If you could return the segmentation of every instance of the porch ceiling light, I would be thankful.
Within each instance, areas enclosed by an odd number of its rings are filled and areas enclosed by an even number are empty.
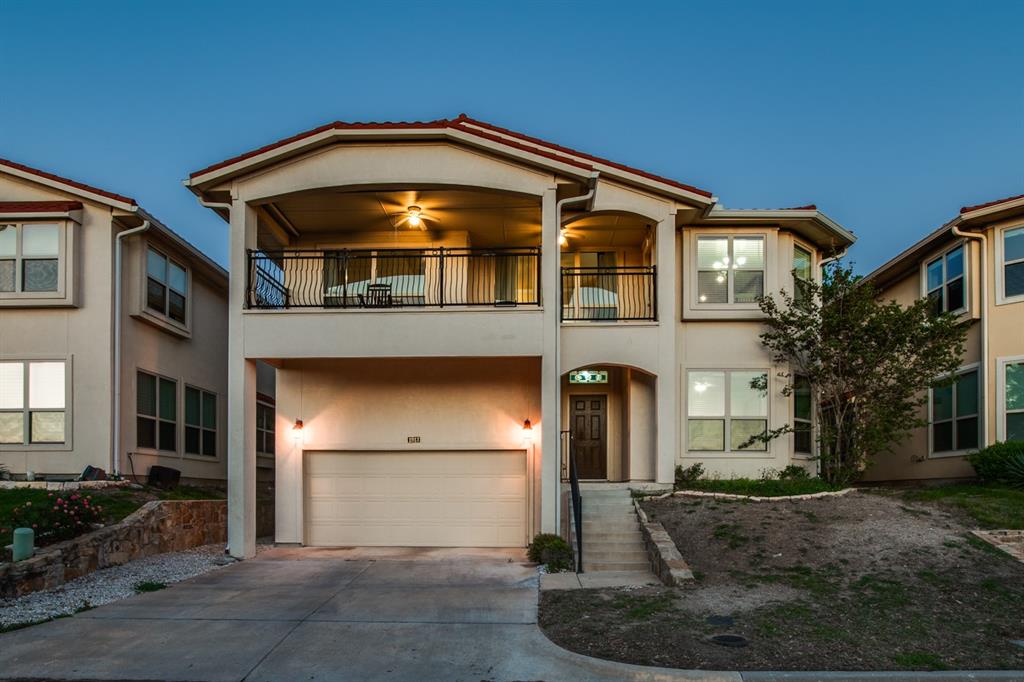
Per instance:
[[[533,428],[530,419],[525,419],[522,428],[524,440],[532,440],[533,432]]]
[[[410,226],[416,228],[420,227],[422,222],[421,213],[422,209],[418,206],[413,205],[408,207],[408,216],[407,221]]]
[[[292,432],[293,438],[297,443],[302,439],[303,421],[300,419],[296,419],[294,424],[292,428]]]

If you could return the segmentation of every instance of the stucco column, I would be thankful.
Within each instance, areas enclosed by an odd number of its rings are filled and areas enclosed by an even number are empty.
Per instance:
[[[247,281],[247,248],[254,248],[256,236],[256,212],[243,201],[236,198],[231,210],[230,221],[230,276],[228,314],[228,489],[228,542],[230,554],[237,558],[255,557],[256,523],[256,449],[255,436],[256,364],[245,357],[243,315]]]
[[[655,474],[657,483],[673,483],[678,449],[681,416],[679,412],[679,370],[677,357],[676,334],[679,323],[679,291],[676,285],[678,264],[676,239],[675,214],[671,213],[656,225],[657,306],[659,341],[658,373],[656,385],[656,403],[657,425]]]
[[[560,451],[560,426],[559,422],[560,384],[558,361],[558,336],[560,332],[559,295],[560,278],[559,229],[556,216],[557,191],[554,186],[545,191],[542,200],[542,243],[541,276],[543,303],[543,338],[541,372],[541,409],[542,429],[539,495],[540,499],[540,530],[549,533],[558,533],[558,503],[560,483],[559,465]]]

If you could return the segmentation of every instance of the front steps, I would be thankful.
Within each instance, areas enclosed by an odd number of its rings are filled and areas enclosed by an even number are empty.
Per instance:
[[[583,568],[585,573],[603,571],[628,572],[651,572],[650,561],[646,550],[629,488],[613,489],[585,489],[581,490],[583,517]],[[574,526],[570,523],[571,533],[575,532]]]

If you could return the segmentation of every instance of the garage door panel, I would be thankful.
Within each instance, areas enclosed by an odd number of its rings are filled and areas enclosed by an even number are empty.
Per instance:
[[[319,452],[306,454],[306,544],[324,546],[372,545],[377,546],[523,546],[526,540],[527,514],[526,452],[522,451],[404,452]]]

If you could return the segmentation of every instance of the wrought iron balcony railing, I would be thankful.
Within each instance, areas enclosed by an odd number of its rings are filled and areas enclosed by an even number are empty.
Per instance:
[[[392,308],[460,306],[540,306],[540,247],[516,247],[511,248],[352,249],[322,250],[248,251],[247,306],[260,309],[315,308]]]
[[[562,267],[561,272],[561,320],[566,321],[631,321],[656,320],[656,266],[621,266],[617,267]]]

